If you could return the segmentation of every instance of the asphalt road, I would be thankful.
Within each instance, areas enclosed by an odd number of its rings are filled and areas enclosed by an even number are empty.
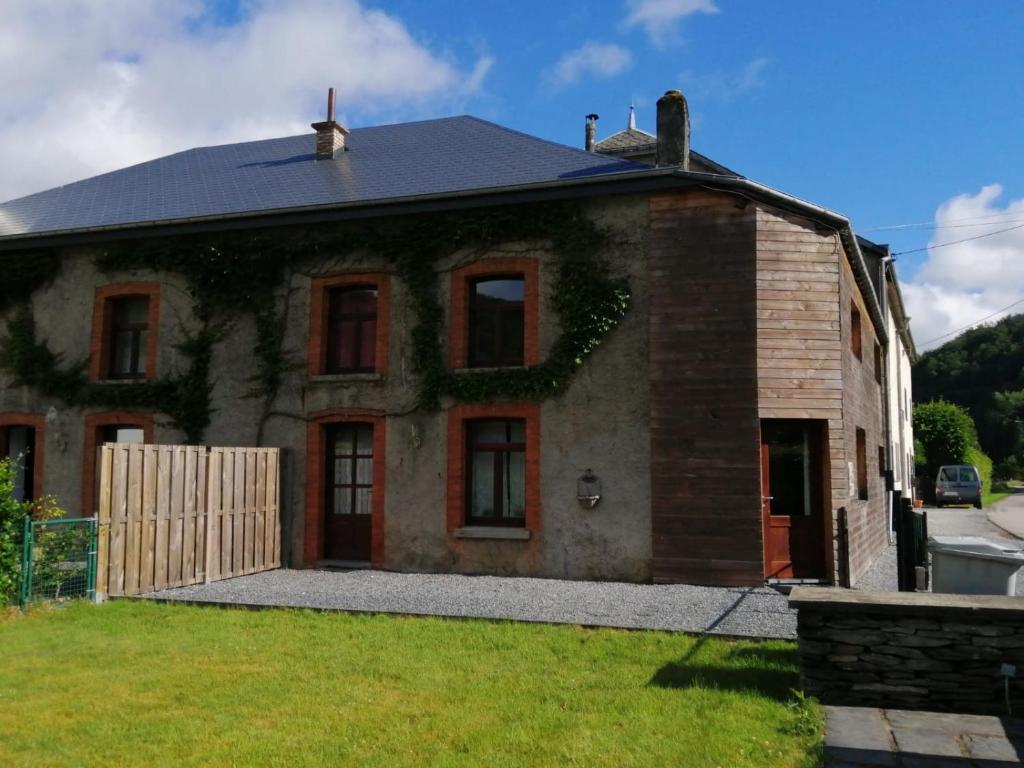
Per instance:
[[[1024,540],[1024,491],[1019,491],[993,506],[988,511],[989,521],[1004,531]]]

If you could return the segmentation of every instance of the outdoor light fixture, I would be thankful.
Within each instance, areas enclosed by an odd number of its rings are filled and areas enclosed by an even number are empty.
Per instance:
[[[588,467],[577,481],[577,499],[581,507],[585,509],[592,509],[597,506],[601,498],[601,482]]]

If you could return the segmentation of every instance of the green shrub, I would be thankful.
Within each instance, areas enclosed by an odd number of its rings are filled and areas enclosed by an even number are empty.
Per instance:
[[[3,457],[0,461],[0,605],[10,602],[15,598],[21,554],[23,519],[30,512],[32,504],[17,501],[14,497],[17,469],[17,465],[14,460]]]
[[[977,447],[971,447],[967,452],[967,459],[962,463],[974,465],[978,470],[981,477],[983,493],[989,493],[993,491],[993,463],[990,457]]]

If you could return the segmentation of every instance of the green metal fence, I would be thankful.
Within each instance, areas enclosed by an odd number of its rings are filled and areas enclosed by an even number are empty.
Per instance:
[[[26,517],[24,524],[19,603],[23,607],[34,601],[94,597],[96,581],[97,530],[97,518],[70,518],[41,521],[34,521]]]

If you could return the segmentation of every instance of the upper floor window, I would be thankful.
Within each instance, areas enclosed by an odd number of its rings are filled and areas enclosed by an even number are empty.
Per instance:
[[[874,345],[874,368],[876,381],[882,384],[882,376],[883,372],[882,367],[882,356],[880,344],[876,343]]]
[[[117,380],[154,378],[156,374],[157,341],[159,314],[159,283],[132,282],[106,285],[96,289],[91,342],[89,375],[92,380],[112,379]]]
[[[375,285],[333,287],[328,292],[328,305],[325,373],[329,374],[371,372],[376,371],[377,325],[377,308],[378,292]]]
[[[115,379],[143,378],[146,376],[149,300],[147,296],[131,296],[110,299],[110,316],[109,361],[108,378]]]
[[[525,281],[522,275],[512,276],[489,277],[471,280],[470,287],[469,344],[469,366],[474,367],[519,366],[524,365],[525,297]]]
[[[851,348],[854,354],[858,359],[862,359],[862,338],[861,317],[859,309],[855,305],[851,305]]]

